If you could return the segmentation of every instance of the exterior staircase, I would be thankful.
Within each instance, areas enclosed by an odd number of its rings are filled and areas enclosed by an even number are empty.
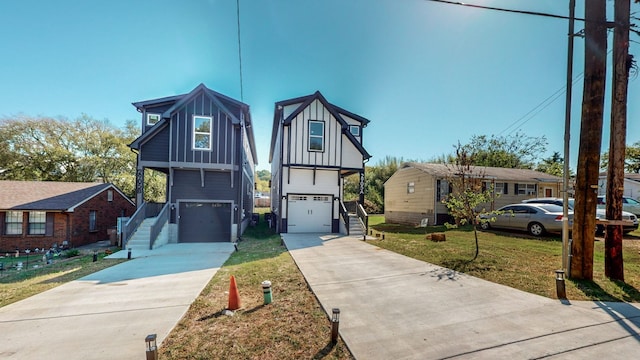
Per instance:
[[[126,245],[126,249],[132,249],[132,251],[141,250],[149,250],[150,242],[150,228],[153,224],[157,218],[146,218],[139,226],[132,236],[129,239]],[[166,223],[161,232],[155,242],[154,249],[167,243],[168,243],[169,233],[169,227]]]
[[[349,219],[349,236],[356,237],[361,237],[365,234],[365,230],[357,215],[355,214],[350,214],[348,215]]]

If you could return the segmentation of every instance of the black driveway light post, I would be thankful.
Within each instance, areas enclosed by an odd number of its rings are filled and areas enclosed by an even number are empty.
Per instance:
[[[336,345],[338,338],[339,322],[340,310],[339,308],[333,308],[332,311],[332,317],[331,321],[332,325],[331,336],[331,343]]]
[[[557,270],[555,271],[556,275],[556,285],[557,295],[558,299],[566,299],[565,277],[565,273],[564,270]]]

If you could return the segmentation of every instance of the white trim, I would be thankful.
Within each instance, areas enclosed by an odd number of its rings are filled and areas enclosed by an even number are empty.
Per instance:
[[[146,116],[146,125],[149,126],[153,126],[159,122],[161,120],[162,116],[161,114],[157,113],[147,113]],[[153,122],[152,123],[152,118],[153,118],[156,117],[158,118]]]
[[[213,116],[192,115],[192,150],[211,151],[212,147],[212,143],[213,131],[212,132]],[[209,124],[208,129],[209,127],[209,132],[200,131],[196,131],[196,119],[208,120]],[[208,141],[206,147],[196,147],[196,135],[208,136]]]
[[[307,145],[307,150],[310,152],[324,152],[325,148],[325,121],[317,120],[308,120],[308,124]],[[322,135],[316,135],[311,133],[311,127],[313,123],[317,123],[322,125]],[[311,146],[311,140],[312,136],[314,138],[320,138],[321,140],[321,149],[312,149]]]

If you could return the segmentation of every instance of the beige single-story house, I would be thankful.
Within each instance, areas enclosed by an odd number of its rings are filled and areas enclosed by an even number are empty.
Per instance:
[[[451,179],[456,173],[455,165],[435,163],[405,163],[384,183],[385,222],[390,223],[411,224],[418,225],[424,219],[428,219],[428,224],[442,224],[452,220],[443,201],[447,194],[451,193],[452,189],[447,179]],[[561,197],[562,178],[533,170],[489,167],[473,167],[472,171],[476,176],[480,174],[488,189],[494,189],[494,197],[491,203],[487,205],[487,209],[496,209],[508,204],[521,202],[526,199],[538,197]]]

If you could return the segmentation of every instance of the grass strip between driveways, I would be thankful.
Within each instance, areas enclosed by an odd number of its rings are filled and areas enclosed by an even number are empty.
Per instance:
[[[159,353],[161,359],[354,359],[340,338],[334,347],[330,342],[330,322],[285,247],[281,245],[280,236],[272,232],[261,218],[258,226],[249,228],[238,245],[239,251],[234,253],[212,279],[192,305],[183,318],[160,346]],[[228,306],[230,275],[235,277],[241,301],[241,309],[235,311],[233,316],[222,315],[223,310]],[[273,302],[265,306],[261,284],[265,280],[271,281]]]
[[[555,270],[561,268],[562,243],[559,235],[553,235],[537,238],[519,232],[479,231],[479,257],[474,261],[468,262],[473,256],[475,249],[473,230],[469,227],[454,230],[436,226],[425,228],[384,223],[384,217],[379,215],[370,217],[370,223],[380,237],[383,231],[385,239],[367,241],[372,244],[410,257],[455,270],[493,282],[550,298],[556,298]],[[625,282],[608,280],[604,274],[604,240],[600,237],[595,243],[593,281],[573,280],[569,279],[565,282],[568,300],[620,301],[627,302],[640,302],[640,232],[636,231],[624,237],[623,248]],[[445,232],[446,242],[434,242],[426,238],[426,232]]]

